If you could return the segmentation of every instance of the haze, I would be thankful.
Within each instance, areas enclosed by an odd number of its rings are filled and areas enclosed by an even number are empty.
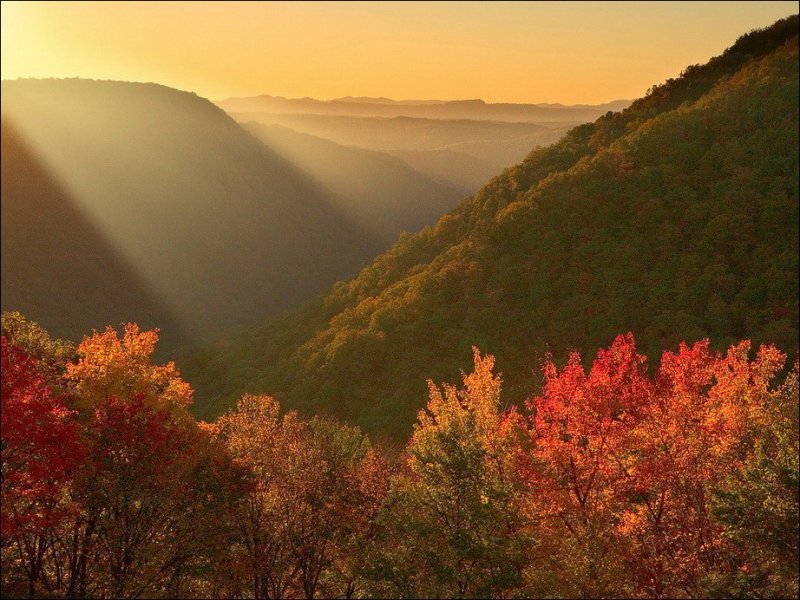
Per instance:
[[[293,97],[308,96],[325,99],[349,95],[455,99],[480,98],[490,102],[531,102],[596,103],[641,96],[651,84],[679,74],[686,65],[704,62],[746,30],[765,26],[796,11],[796,2],[626,2],[446,3],[276,2],[170,2],[148,3],[86,2],[2,2],[2,78],[33,77],[72,77],[157,82],[212,98],[268,93]]]

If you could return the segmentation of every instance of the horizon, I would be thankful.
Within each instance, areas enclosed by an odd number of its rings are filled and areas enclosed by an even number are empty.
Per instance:
[[[490,104],[533,104],[594,105],[642,97],[650,86],[678,75],[686,65],[700,64],[721,53],[741,35],[798,12],[796,2],[694,2],[624,3],[617,2],[529,3],[508,2],[482,3],[240,2],[144,3],[3,1],[2,5],[2,78],[77,78],[152,83],[192,92],[212,100],[263,95],[293,99],[311,98],[324,101],[349,97],[386,98],[400,102],[445,98],[447,102],[480,99]]]
[[[26,77],[4,78],[0,79],[2,83],[21,81],[44,81],[53,80],[58,81],[75,80],[152,85],[162,86],[182,92],[195,94],[213,103],[222,102],[232,99],[253,98],[265,97],[277,100],[296,101],[310,100],[322,103],[330,103],[340,101],[349,101],[355,103],[362,101],[374,101],[378,100],[401,104],[414,105],[414,103],[439,104],[478,102],[488,105],[500,105],[505,104],[539,106],[559,106],[567,108],[582,107],[592,107],[623,102],[633,102],[635,98],[616,98],[606,101],[592,104],[586,103],[579,103],[571,104],[560,102],[490,102],[482,98],[446,99],[436,98],[395,98],[383,96],[356,96],[350,95],[327,98],[321,98],[309,96],[302,96],[290,97],[267,93],[261,93],[250,96],[206,97],[199,94],[193,90],[176,88],[157,81],[147,81],[112,79],[102,79],[76,76],[74,77]],[[376,104],[381,104],[377,102],[370,102]]]

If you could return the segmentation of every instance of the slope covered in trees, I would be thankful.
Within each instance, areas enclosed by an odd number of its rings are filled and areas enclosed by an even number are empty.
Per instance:
[[[244,336],[231,338],[199,355],[189,369],[199,388],[198,411],[206,416],[218,413],[243,391],[275,393],[288,408],[333,413],[374,432],[405,436],[420,405],[424,379],[453,380],[466,366],[472,344],[492,353],[505,377],[504,402],[517,402],[538,387],[531,359],[550,349],[558,362],[572,349],[603,346],[619,331],[633,331],[648,354],[676,346],[679,340],[709,337],[722,348],[744,337],[796,352],[798,330],[798,20],[796,16],[744,36],[720,56],[654,88],[628,108],[572,130],[558,143],[531,153],[525,161],[497,177],[432,227],[401,239],[350,282],[342,283],[301,311]]]
[[[179,328],[194,338],[207,339],[227,327],[262,318],[309,298],[339,279],[352,275],[382,247],[335,206],[335,198],[254,138],[216,106],[194,95],[153,84],[82,80],[19,80],[2,82],[3,130],[3,309],[20,309],[61,335],[75,338],[107,323],[141,318],[142,322],[163,327],[172,346]],[[179,327],[171,328],[168,315],[177,319]]]
[[[334,142],[278,126],[267,126],[256,123],[248,123],[243,126],[282,158],[338,196],[337,205],[348,217],[389,247],[402,231],[415,232],[433,223],[450,210],[466,195],[454,188],[437,182],[415,170],[398,158],[379,152],[343,146]]]

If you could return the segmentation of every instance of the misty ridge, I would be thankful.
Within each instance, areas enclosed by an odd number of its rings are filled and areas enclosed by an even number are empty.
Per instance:
[[[433,100],[413,100],[399,101],[386,98],[348,97],[324,101],[308,98],[291,99],[278,96],[262,95],[251,97],[235,97],[214,101],[229,113],[252,112],[263,112],[281,114],[304,114],[390,118],[402,116],[431,119],[495,121],[541,123],[566,122],[584,122],[591,121],[610,111],[619,111],[630,105],[631,100],[620,100],[594,105],[566,105],[554,103],[525,104],[521,103],[487,103],[481,99],[449,101]]]
[[[388,153],[402,159],[415,168],[442,182],[471,193],[493,176],[523,159],[534,148],[555,142],[577,123],[509,123],[488,121],[425,119],[401,116],[392,118],[372,117],[356,117],[302,114],[240,113],[235,112],[230,115],[241,123],[254,122],[269,125],[277,125],[346,145]]]
[[[482,100],[449,101],[433,100],[414,100],[398,101],[385,98],[348,97],[325,101],[309,98],[291,99],[266,95],[252,97],[220,100],[215,102],[238,121],[277,125],[346,145],[384,152],[400,158],[417,170],[441,182],[471,194],[494,175],[524,159],[532,149],[558,141],[570,128],[580,123],[591,121],[608,112],[622,110],[631,103],[627,99],[596,105],[584,105],[487,103]]]

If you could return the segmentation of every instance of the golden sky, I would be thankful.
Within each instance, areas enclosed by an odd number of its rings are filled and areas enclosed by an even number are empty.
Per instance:
[[[446,2],[438,3],[418,2],[3,2],[2,7],[2,78],[31,77],[79,77],[158,82],[214,99],[264,93],[294,97],[309,96],[324,99],[348,95],[441,99],[482,98],[486,101],[592,103],[642,96],[649,86],[679,74],[686,65],[705,62],[747,31],[797,12],[798,2]]]

